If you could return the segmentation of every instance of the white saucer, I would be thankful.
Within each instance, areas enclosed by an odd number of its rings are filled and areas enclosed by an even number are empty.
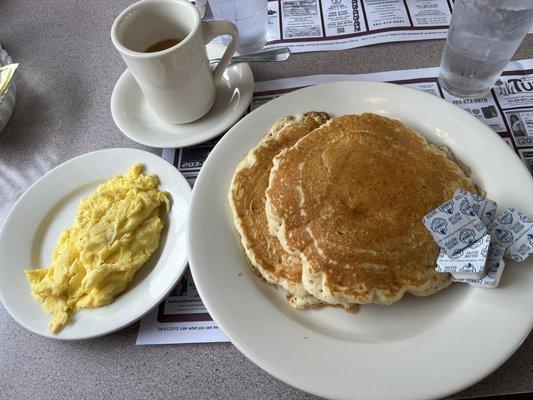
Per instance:
[[[191,190],[189,184],[175,167],[160,157],[145,151],[133,149],[107,149],[86,154],[70,160],[51,170],[32,185],[20,198],[11,211],[0,233],[0,299],[11,316],[26,328],[36,333],[50,338],[64,340],[79,340],[105,335],[130,324],[143,316],[159,303],[170,291],[183,274],[187,264],[186,241],[185,232]],[[118,173],[123,174],[136,162],[144,163],[146,172],[156,174],[160,181],[160,188],[170,193],[171,209],[165,217],[165,225],[159,248],[136,274],[127,289],[109,305],[97,308],[80,310],[71,316],[71,322],[56,334],[50,334],[47,329],[51,317],[43,311],[41,305],[33,298],[23,270],[50,265],[52,253],[59,234],[73,222],[80,200],[95,192],[97,187]]]
[[[139,143],[153,147],[166,148],[186,147],[206,141],[224,132],[243,115],[250,103],[253,92],[254,81],[252,71],[247,63],[236,63],[229,66],[224,73],[222,80],[217,86],[217,98],[214,106],[203,118],[191,123],[178,125],[166,123],[157,117],[147,102],[131,73],[127,70],[121,75],[114,88],[111,98],[111,110],[114,122],[123,133],[131,139]],[[207,47],[207,54],[209,59],[221,57],[225,49],[223,45],[211,43]]]

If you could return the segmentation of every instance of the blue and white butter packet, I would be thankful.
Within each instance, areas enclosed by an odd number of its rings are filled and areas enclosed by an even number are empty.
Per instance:
[[[451,273],[455,278],[462,279],[478,279],[485,276],[486,268],[486,262],[489,250],[489,246],[492,238],[487,234],[480,239],[469,246],[450,256],[447,255],[442,249],[437,259],[437,264],[436,271],[442,273]]]
[[[494,241],[489,248],[486,265],[487,269],[484,277],[477,279],[464,279],[458,278],[452,275],[452,282],[466,283],[473,286],[488,288],[494,288],[498,286],[500,281],[505,264],[503,258],[505,248]]]
[[[446,255],[451,256],[474,243],[487,234],[487,229],[476,213],[462,190],[457,190],[452,199],[424,216],[423,223],[432,235],[435,240],[444,251]]]
[[[454,194],[460,193],[464,195],[473,209],[476,214],[484,225],[487,226],[494,221],[496,214],[497,207],[497,203],[483,196],[476,194],[471,193],[464,190],[460,189]]]
[[[533,221],[516,209],[510,208],[495,219],[497,204],[493,201],[484,197],[459,189],[454,194],[453,198],[436,209],[424,216],[423,222],[441,248],[437,261],[436,272],[452,274],[452,281],[466,283],[472,286],[494,288],[498,286],[505,264],[503,260],[504,255],[518,262],[524,261],[533,251]]]
[[[499,243],[505,248],[505,255],[515,261],[520,262],[524,261],[533,251],[533,220],[514,208],[510,208],[502,213],[489,228],[490,233],[495,239]]]

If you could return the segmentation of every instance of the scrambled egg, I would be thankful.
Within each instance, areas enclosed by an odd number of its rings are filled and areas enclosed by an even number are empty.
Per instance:
[[[162,206],[168,213],[169,205],[168,193],[157,190],[159,182],[155,175],[142,175],[142,164],[136,164],[123,176],[118,175],[104,184],[98,187],[97,192],[80,202],[75,220],[71,227],[61,233],[53,253],[52,265],[47,268],[24,270],[30,284],[33,297],[42,303],[44,310],[52,315],[52,320],[49,325],[49,331],[54,333],[61,329],[67,322],[71,313],[81,308],[100,307],[111,303],[115,297],[125,290],[135,274],[158,247],[163,226],[160,214]]]

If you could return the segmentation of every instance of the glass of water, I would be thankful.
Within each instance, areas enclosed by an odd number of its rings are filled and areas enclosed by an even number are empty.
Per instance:
[[[439,81],[442,87],[452,95],[468,98],[481,97],[489,92],[497,77],[502,71],[513,55],[533,23],[533,0],[455,0],[453,13],[439,71]]]
[[[239,45],[237,51],[241,54],[253,53],[262,49],[266,42],[268,23],[268,19],[267,0],[209,0],[209,4],[213,14],[214,19],[227,20],[232,22],[237,26],[239,33]]]

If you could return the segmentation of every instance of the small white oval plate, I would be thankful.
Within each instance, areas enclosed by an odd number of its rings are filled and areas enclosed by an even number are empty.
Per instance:
[[[51,170],[32,185],[15,204],[0,233],[0,298],[8,312],[24,327],[38,334],[52,338],[65,340],[86,339],[111,333],[136,321],[158,304],[169,293],[183,273],[187,265],[186,242],[185,238],[187,213],[190,200],[190,187],[185,179],[174,166],[152,153],[133,149],[109,149],[89,153],[70,160]],[[117,174],[123,174],[136,162],[144,163],[146,173],[155,173],[160,181],[160,188],[171,193],[171,210],[165,218],[165,225],[158,250],[136,274],[125,292],[109,305],[91,309],[84,309],[72,314],[70,322],[58,334],[50,334],[47,328],[51,317],[42,310],[41,304],[32,297],[29,285],[23,272],[24,269],[48,266],[59,234],[72,224],[80,200],[95,192],[97,187]]]
[[[189,261],[195,283],[207,309],[235,346],[260,367],[283,381],[313,394],[336,399],[417,399],[440,398],[469,386],[486,376],[504,362],[519,346],[533,326],[533,257],[520,265],[507,260],[500,287],[491,290],[456,284],[428,298],[409,296],[390,306],[364,305],[356,315],[331,308],[313,311],[296,311],[285,303],[282,290],[274,290],[249,271],[236,236],[227,197],[232,176],[238,163],[279,117],[309,111],[326,111],[335,115],[373,112],[399,119],[435,143],[445,143],[473,170],[473,178],[498,204],[500,212],[511,205],[533,216],[533,180],[521,161],[493,131],[464,111],[432,95],[390,84],[363,82],[341,82],[310,87],[287,94],[265,104],[241,120],[220,140],[207,159],[196,181],[193,191],[188,229]]]
[[[250,103],[253,92],[254,81],[252,71],[247,63],[236,63],[229,66],[224,73],[222,79],[216,87],[217,93],[215,105],[205,116],[198,120],[187,124],[170,124],[161,120],[156,116],[144,97],[138,85],[129,70],[125,71],[116,83],[111,99],[111,110],[114,122],[125,135],[136,142],[149,146],[160,148],[173,148],[189,146],[206,141],[224,132],[243,115]],[[212,43],[207,46],[207,54],[209,59],[221,57],[226,47],[222,45]]]

